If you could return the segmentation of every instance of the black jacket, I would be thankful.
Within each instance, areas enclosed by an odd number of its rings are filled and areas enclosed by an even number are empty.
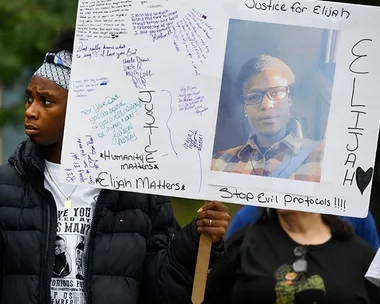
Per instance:
[[[199,238],[196,228],[195,220],[180,230],[174,218],[170,200],[165,197],[135,193],[101,190],[95,209],[89,237],[89,253],[85,261],[85,287],[88,304],[121,304],[190,303],[191,291]],[[56,236],[57,216],[57,208],[52,194],[44,188],[44,159],[40,148],[29,141],[21,143],[7,165],[0,166],[0,304],[50,304],[50,288],[54,259],[54,241]],[[211,265],[220,255],[218,248],[214,246],[211,259]]]

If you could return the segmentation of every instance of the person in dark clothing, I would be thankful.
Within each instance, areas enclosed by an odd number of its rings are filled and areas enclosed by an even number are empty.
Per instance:
[[[377,229],[380,234],[380,133],[379,135],[377,145],[377,149],[375,162],[374,171],[371,190],[370,206],[370,210],[371,210],[374,216],[376,224],[377,224]]]
[[[256,224],[249,224],[234,234],[227,240],[226,251],[222,258],[212,269],[208,279],[204,304],[243,304],[247,303],[274,304],[307,304],[316,303],[321,304],[344,303],[356,304],[363,303],[371,304],[380,303],[380,297],[376,286],[367,281],[364,276],[374,256],[374,250],[362,239],[354,234],[350,226],[336,216],[285,210],[268,210]]]
[[[218,202],[206,202],[192,221],[181,229],[174,217],[169,197],[138,193],[107,190],[84,185],[73,186],[59,182],[60,163],[74,39],[74,29],[66,29],[59,34],[51,51],[46,56],[42,65],[33,76],[26,90],[25,127],[29,138],[21,143],[7,163],[0,168],[0,304],[42,304],[66,302],[69,295],[75,304],[117,304],[121,303],[136,304],[188,304],[190,300],[200,235],[205,232],[212,237],[213,243],[210,264],[211,268],[224,252],[223,236],[230,220],[227,207]],[[65,279],[53,278],[55,240],[58,232],[64,234],[70,252],[73,257],[78,238],[84,235],[86,247],[84,252],[84,281],[78,280],[74,270]],[[90,228],[76,231],[73,227],[82,223],[91,223]],[[82,214],[77,215],[76,210],[83,210]]]
[[[376,251],[379,247],[379,239],[375,221],[370,211],[366,218],[341,217],[341,219],[350,224],[356,234],[366,240],[369,245]],[[259,219],[261,214],[265,208],[256,206],[247,205],[240,208],[234,215],[229,226],[225,237],[228,238],[241,228],[250,223],[255,223]]]

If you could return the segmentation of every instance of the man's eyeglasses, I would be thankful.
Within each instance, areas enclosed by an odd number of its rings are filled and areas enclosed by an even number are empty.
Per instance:
[[[307,262],[305,258],[307,253],[307,247],[303,246],[297,246],[294,250],[294,254],[297,258],[297,259],[293,264],[293,270],[296,272],[307,272]]]
[[[242,96],[243,100],[246,105],[257,105],[261,104],[263,97],[266,95],[270,100],[275,101],[279,101],[289,96],[289,87],[287,86],[281,86],[277,87],[273,87],[266,90],[253,90],[247,93]]]

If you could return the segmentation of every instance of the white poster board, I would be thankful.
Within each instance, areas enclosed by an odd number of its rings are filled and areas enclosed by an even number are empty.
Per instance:
[[[380,26],[380,8],[325,2],[303,1],[255,1],[209,0],[175,1],[79,0],[75,43],[62,160],[62,180],[69,183],[88,184],[102,188],[198,199],[215,200],[241,204],[361,217],[367,215],[378,135],[380,111],[377,93],[380,71],[378,30]],[[244,105],[255,99],[249,94],[259,84],[242,72],[252,58],[266,58],[263,54],[278,58],[289,67],[294,76],[294,82],[274,85],[287,87],[286,108],[273,112],[283,101],[270,101],[265,113],[260,107],[277,93],[262,91],[261,105]],[[262,156],[257,151],[263,132],[282,133],[273,129],[286,125],[286,133]],[[299,152],[315,144],[302,166],[291,164]],[[280,177],[269,176],[286,160],[291,161],[282,169]],[[268,64],[255,61],[256,66]]]

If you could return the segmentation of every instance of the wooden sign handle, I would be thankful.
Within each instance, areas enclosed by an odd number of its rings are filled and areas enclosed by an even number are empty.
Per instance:
[[[212,238],[207,234],[201,234],[200,239],[199,245],[196,265],[193,286],[192,295],[191,299],[193,304],[202,304],[204,297],[205,291],[208,272],[212,243]]]

